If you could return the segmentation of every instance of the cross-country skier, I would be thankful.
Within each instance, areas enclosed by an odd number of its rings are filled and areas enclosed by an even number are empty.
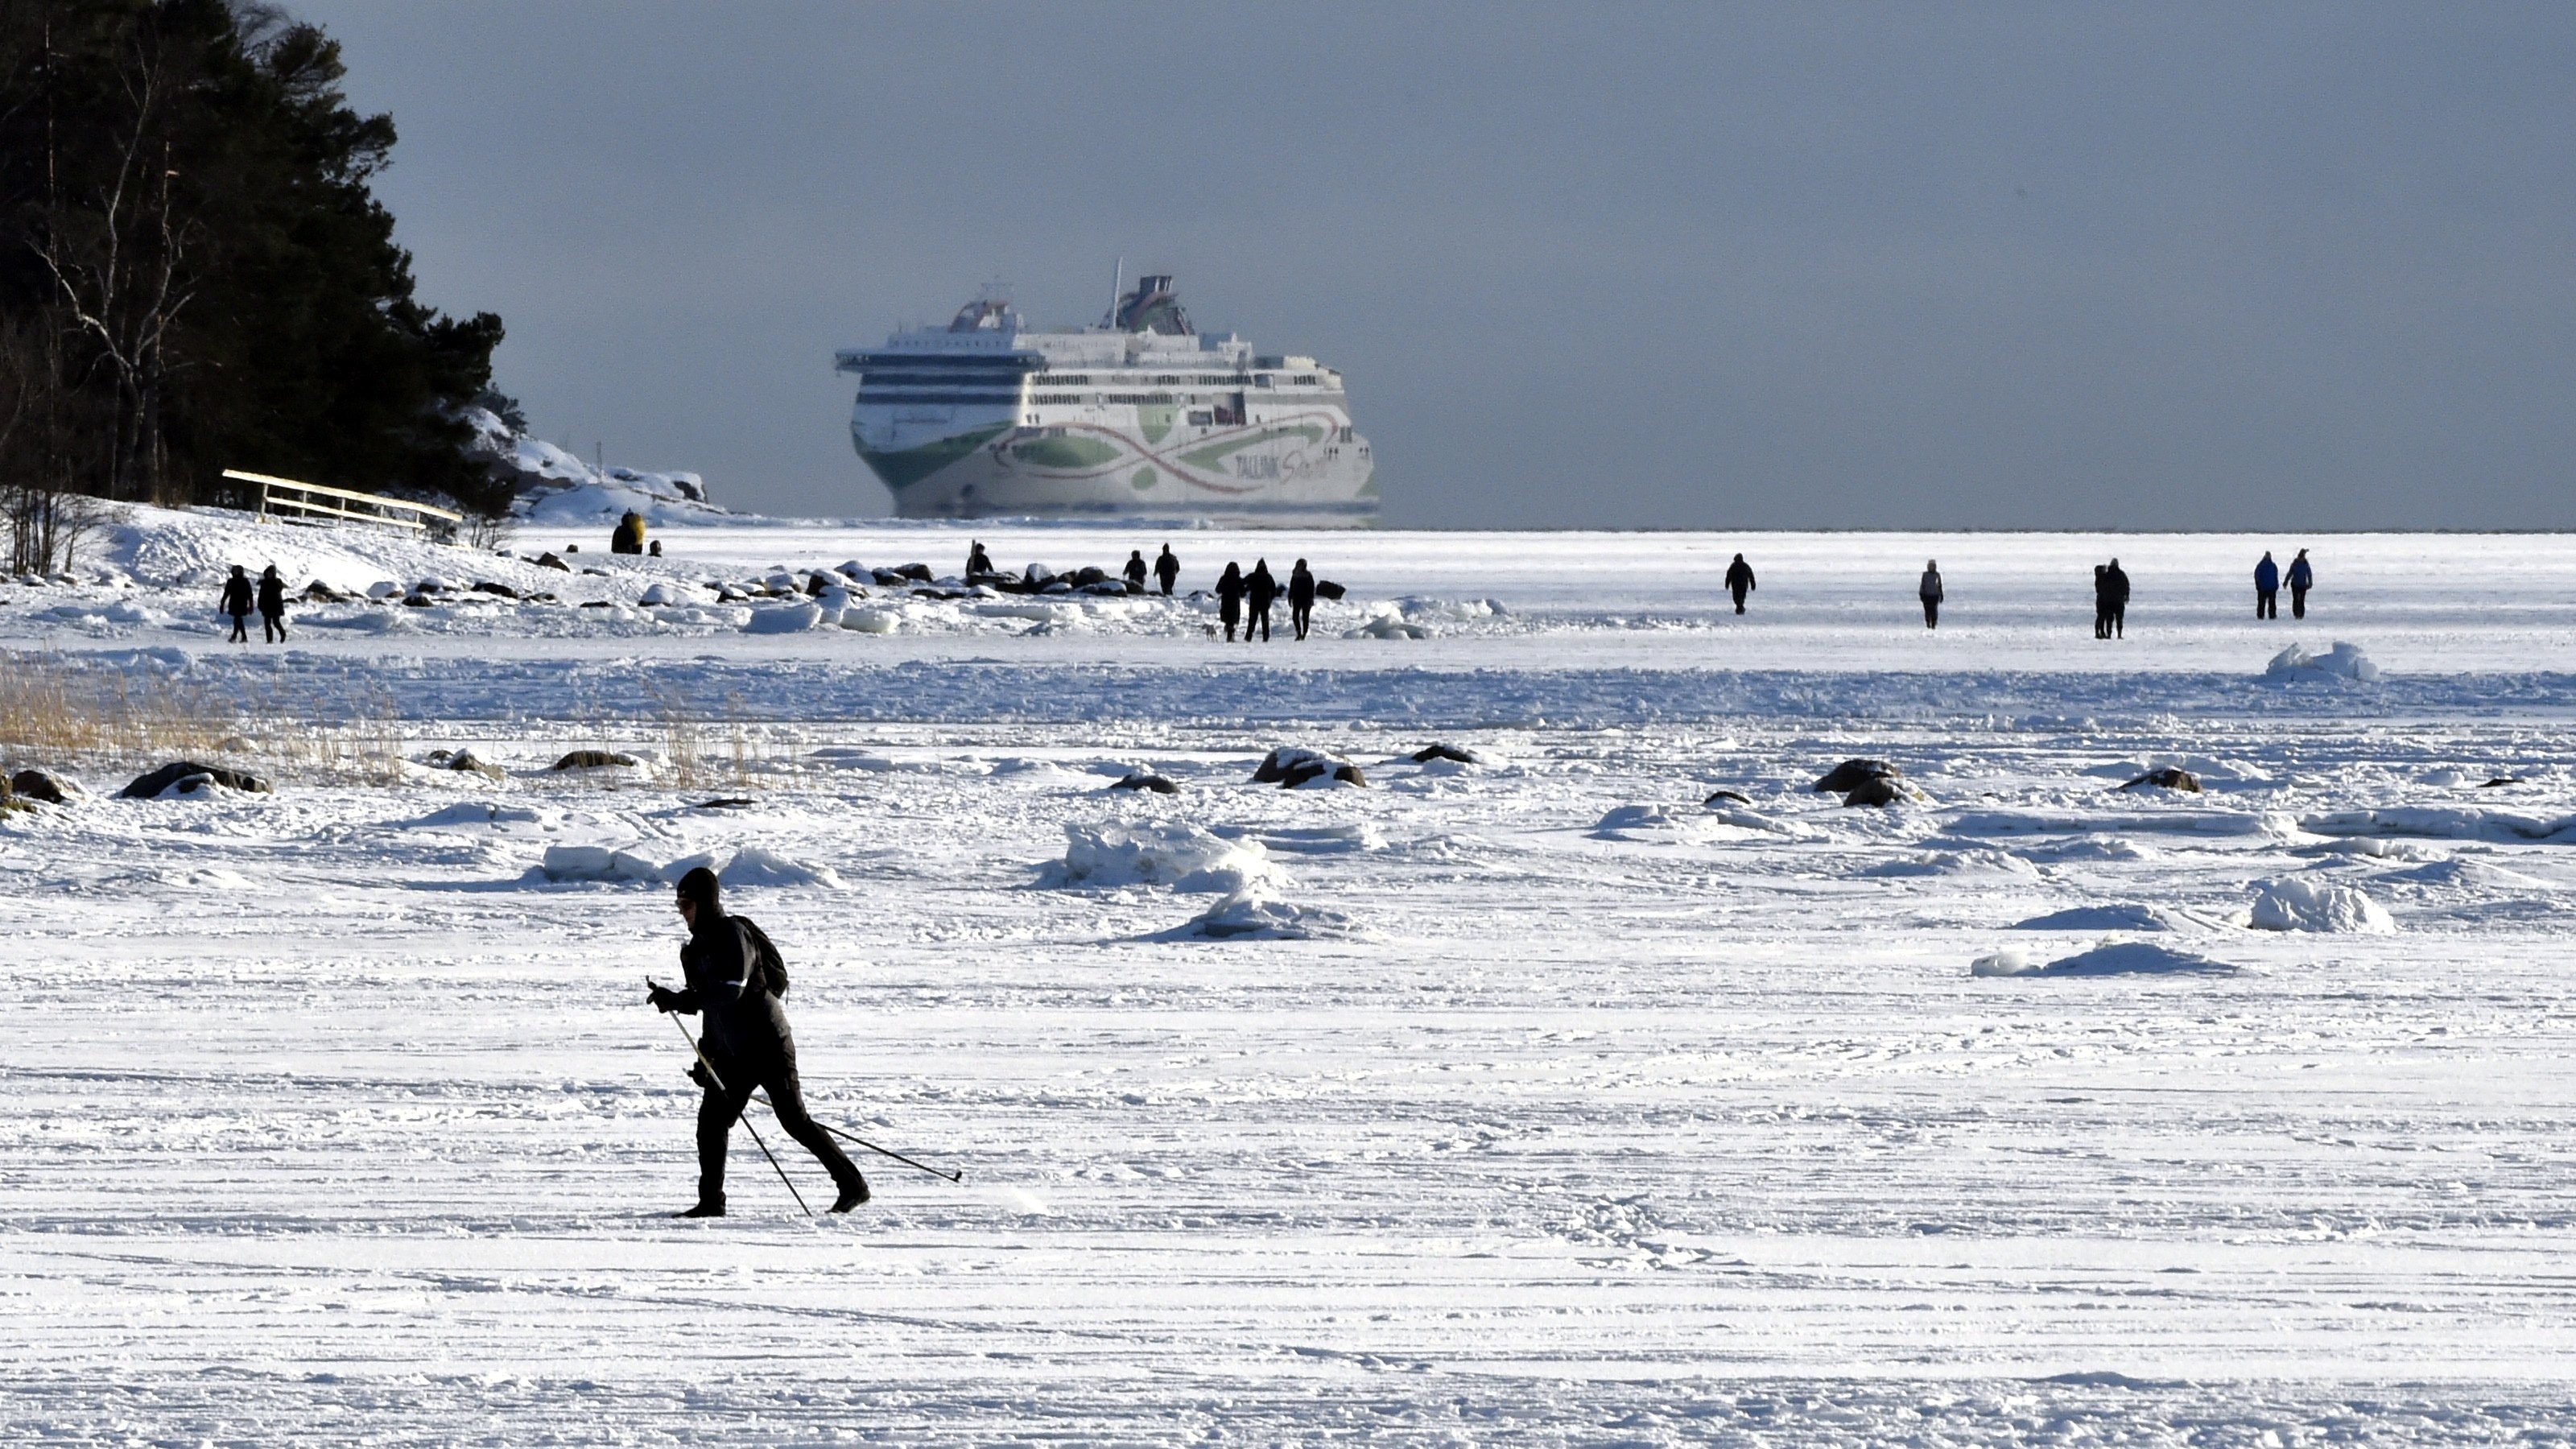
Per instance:
[[[1724,578],[1724,585],[1732,596],[1735,614],[1742,615],[1746,612],[1746,597],[1757,588],[1754,572],[1740,552],[1735,554]]]
[[[824,1164],[839,1191],[831,1211],[844,1214],[870,1198],[866,1181],[824,1129],[812,1121],[802,1102],[793,1041],[781,1002],[786,986],[784,964],[772,942],[752,921],[723,911],[718,878],[703,866],[688,871],[677,884],[677,908],[692,936],[680,951],[687,987],[677,992],[653,985],[647,1001],[660,1011],[703,1015],[704,1027],[699,1049],[706,1060],[691,1072],[705,1090],[698,1114],[699,1200],[683,1217],[725,1216],[724,1178],[730,1131],[756,1088],[765,1089],[781,1126]]]

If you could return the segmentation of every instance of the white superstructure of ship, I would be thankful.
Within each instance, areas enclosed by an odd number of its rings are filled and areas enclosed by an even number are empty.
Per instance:
[[[1032,331],[1001,289],[989,288],[945,326],[897,330],[882,348],[841,350],[835,366],[860,378],[851,426],[857,454],[894,495],[898,517],[915,518],[1154,516],[1262,523],[1355,526],[1373,523],[1379,502],[1370,444],[1352,425],[1341,374],[1306,355],[1260,355],[1238,337],[1197,335],[1165,275],[1148,275],[1120,296],[1103,324],[1078,330]]]

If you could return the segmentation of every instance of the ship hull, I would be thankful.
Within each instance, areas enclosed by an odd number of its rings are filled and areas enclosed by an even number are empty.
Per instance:
[[[863,405],[853,423],[854,442],[862,459],[894,495],[897,516],[908,518],[1034,517],[1039,518],[1189,517],[1231,522],[1363,527],[1375,523],[1380,502],[1367,450],[1351,445],[1346,416],[1331,408],[1281,412],[1250,425],[1223,428],[1080,423],[1014,427],[1005,416],[979,421],[959,419],[957,429],[898,450],[870,448],[870,436],[884,437],[883,420],[870,419]]]

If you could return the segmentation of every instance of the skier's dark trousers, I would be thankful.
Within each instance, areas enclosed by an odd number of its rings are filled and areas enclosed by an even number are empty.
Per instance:
[[[723,1216],[725,1211],[724,1179],[730,1131],[756,1089],[765,1089],[781,1126],[825,1166],[840,1193],[831,1211],[844,1212],[868,1200],[869,1190],[862,1176],[825,1130],[810,1119],[802,1102],[793,1041],[781,1002],[785,987],[785,967],[774,945],[752,921],[723,912],[716,875],[702,867],[689,871],[678,884],[678,907],[692,934],[681,953],[687,988],[676,992],[655,986],[647,1000],[661,1011],[702,1014],[704,1027],[699,1046],[714,1077],[701,1068],[691,1072],[706,1090],[698,1112],[699,1202],[683,1216]]]

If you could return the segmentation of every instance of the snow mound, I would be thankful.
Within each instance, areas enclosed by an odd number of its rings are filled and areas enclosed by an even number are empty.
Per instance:
[[[2300,818],[2298,827],[2312,834],[2335,836],[2394,835],[2507,842],[2534,841],[2576,845],[2576,816],[2537,817],[2517,812],[2470,807],[2399,807],[2382,809],[2333,812]]]
[[[1945,827],[1952,834],[1970,836],[2004,836],[2024,834],[2090,834],[2185,833],[2287,837],[2304,824],[2281,812],[2250,812],[2181,807],[2169,810],[2094,814],[2089,812],[2038,810],[1995,810],[1964,812]]]
[[[2090,950],[2043,965],[2035,965],[2026,953],[2014,947],[1976,959],[1971,966],[1971,975],[1983,977],[2095,977],[2121,975],[2232,975],[2240,968],[2187,952],[2148,942],[2105,943]]]
[[[1383,850],[1388,842],[1375,827],[1365,822],[1331,826],[1264,829],[1259,838],[1270,850],[1313,855],[1362,853]]]
[[[843,629],[867,634],[888,635],[897,633],[903,613],[898,609],[882,607],[858,607],[844,611],[839,623]]]
[[[2297,848],[2292,854],[2313,857],[2336,856],[2406,862],[2433,862],[2451,859],[2449,851],[2415,841],[2371,836],[2332,839],[2321,844]]]
[[[1865,868],[1858,873],[1865,877],[2036,877],[2039,871],[2029,862],[2009,853],[1993,849],[1974,848],[1960,851],[1924,851]]]
[[[2253,903],[2248,924],[2257,929],[2304,932],[2390,934],[2397,927],[2385,908],[2354,887],[2294,878],[2264,884]]]
[[[2377,878],[2382,880],[2422,885],[2505,890],[2555,890],[2549,882],[2482,861],[2443,859],[2413,869],[2393,872]]]
[[[1680,830],[1688,823],[1688,817],[1678,808],[1657,804],[1630,804],[1613,808],[1596,821],[1592,833],[1598,838],[1627,839],[1634,832]]]
[[[518,493],[513,510],[518,517],[536,524],[561,526],[612,525],[629,510],[642,514],[649,525],[742,520],[709,503],[706,485],[697,473],[681,471],[647,473],[621,467],[599,469],[552,443],[518,433],[488,409],[466,408],[461,416],[477,435],[470,447],[516,478]]]
[[[2133,903],[2071,908],[2023,920],[2010,928],[2015,930],[2100,932],[2109,931],[2165,932],[2176,929],[2171,919],[2155,907]]]
[[[2337,641],[2325,655],[2314,655],[2297,645],[2288,646],[2270,661],[2266,669],[2266,677],[2276,680],[2335,678],[2364,682],[2378,681],[2381,671],[2357,645]]]
[[[1178,891],[1241,894],[1262,886],[1285,887],[1287,879],[1259,841],[1227,839],[1184,823],[1065,825],[1068,842],[1063,859],[1048,869],[1047,883],[1070,887],[1168,886]]]
[[[811,887],[841,888],[844,882],[827,867],[796,860],[761,847],[751,846],[740,848],[717,872],[721,884],[726,887]],[[665,879],[675,883],[695,861],[680,861],[665,868]]]
[[[532,807],[499,805],[481,801],[466,801],[444,807],[420,818],[399,823],[394,828],[412,830],[469,827],[495,827],[512,824],[538,824],[543,817],[540,811]]]
[[[1254,889],[1227,896],[1188,922],[1157,937],[1166,940],[1298,940],[1346,938],[1359,934],[1351,919],[1342,912],[1273,899]]]

